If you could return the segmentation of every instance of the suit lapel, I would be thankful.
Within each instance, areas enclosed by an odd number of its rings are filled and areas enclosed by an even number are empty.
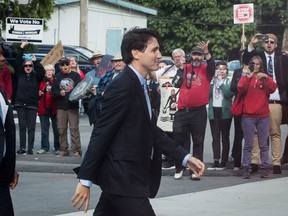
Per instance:
[[[127,71],[130,75],[131,77],[134,81],[134,87],[136,92],[139,97],[146,116],[150,123],[150,117],[148,109],[146,102],[146,99],[144,93],[144,89],[143,89],[139,80],[139,79],[135,73],[131,68],[127,66]]]

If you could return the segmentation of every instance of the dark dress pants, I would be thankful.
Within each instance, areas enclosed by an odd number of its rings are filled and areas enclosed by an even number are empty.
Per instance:
[[[28,130],[28,149],[31,150],[34,148],[35,133],[36,121],[37,113],[37,109],[24,107],[16,107],[19,123],[19,130],[20,144],[20,148],[25,149],[26,149],[26,133]]]
[[[213,107],[214,117],[214,119],[210,120],[210,124],[211,132],[213,140],[212,142],[213,154],[214,160],[219,160],[221,157],[221,162],[226,164],[228,162],[228,158],[230,146],[230,130],[232,119],[222,119],[222,108],[220,107]],[[222,140],[222,155],[221,152],[221,138]]]
[[[195,108],[190,108],[189,110],[183,109],[185,110],[178,110],[175,114],[173,125],[173,134],[174,140],[177,144],[182,146],[186,150],[190,153],[190,136],[191,134],[193,144],[192,151],[192,155],[203,162],[203,153],[205,133],[207,121],[207,113],[206,106],[202,106]],[[176,164],[176,169],[181,168],[182,164]]]
[[[148,198],[130,197],[115,195],[102,192],[97,205],[93,214],[93,216],[156,216],[153,210]]]
[[[3,216],[14,216],[14,213],[12,201],[10,193],[10,190],[8,186],[6,186],[0,185],[0,215]]]
[[[234,160],[234,167],[241,167],[242,147],[243,133],[241,123],[241,116],[234,116],[234,138],[232,150],[232,156]]]

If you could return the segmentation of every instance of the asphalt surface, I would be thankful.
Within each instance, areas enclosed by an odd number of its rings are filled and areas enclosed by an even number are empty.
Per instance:
[[[233,171],[233,163],[229,163],[226,170],[220,171],[212,171],[206,170],[200,181],[191,181],[187,170],[184,174],[183,178],[179,180],[174,180],[173,177],[175,170],[162,170],[162,181],[157,197],[151,201],[157,215],[184,215],[197,213],[201,215],[252,215],[271,216],[270,208],[274,207],[279,210],[277,215],[288,215],[280,213],[285,206],[282,206],[283,200],[288,201],[286,188],[280,189],[286,184],[287,186],[288,166],[282,166],[282,174],[278,175],[270,174],[269,179],[263,179],[259,178],[259,173],[253,175],[251,179],[247,180],[242,179],[242,171]],[[73,169],[81,164],[82,158],[66,157],[57,157],[52,149],[49,153],[41,155],[36,154],[36,151],[40,149],[41,132],[39,123],[37,125],[35,144],[34,155],[17,155],[17,169],[20,173],[20,180],[17,188],[11,192],[16,216],[29,216],[33,215],[42,216],[64,215],[75,216],[83,216],[82,212],[74,213],[78,211],[71,206],[70,200],[73,194],[78,181],[75,174],[73,173]],[[80,119],[80,124],[81,140],[83,152],[86,151],[92,129],[89,125],[87,117],[85,116]],[[213,160],[209,125],[207,124],[204,153],[204,160],[207,168],[211,165]],[[91,215],[101,192],[97,186],[92,186],[91,191],[90,212],[86,215]],[[266,197],[275,197],[275,202],[269,203],[277,206],[270,206],[265,204]],[[258,202],[253,206],[247,204],[249,200],[254,203],[253,196]],[[283,126],[282,134],[286,137],[287,131],[287,126]],[[251,196],[245,196],[245,190],[254,191]],[[242,203],[240,207],[245,206],[242,210],[237,207],[238,202]],[[231,142],[233,139],[233,128],[231,128]],[[258,203],[264,196],[265,202]],[[266,213],[260,214],[263,209],[267,209]],[[262,208],[261,212],[257,212],[257,207]],[[282,198],[281,203],[277,202],[278,198]],[[233,193],[238,194],[238,198],[233,196]],[[18,138],[18,130],[17,133],[17,143],[19,143]]]

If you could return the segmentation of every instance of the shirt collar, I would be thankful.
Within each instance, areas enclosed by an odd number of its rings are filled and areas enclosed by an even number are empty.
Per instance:
[[[273,54],[267,54],[269,53],[264,52],[266,57],[266,59],[268,59],[270,55],[271,56],[273,61],[275,54],[275,52],[271,53]]]
[[[134,72],[137,76],[140,82],[141,86],[143,86],[145,84],[146,80],[137,70],[130,65],[128,65]]]

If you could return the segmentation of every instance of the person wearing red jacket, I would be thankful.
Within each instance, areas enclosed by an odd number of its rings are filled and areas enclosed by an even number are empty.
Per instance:
[[[44,67],[45,71],[45,76],[39,87],[39,99],[38,116],[40,117],[41,131],[41,149],[36,153],[39,154],[43,154],[47,152],[49,152],[50,147],[49,140],[49,136],[50,118],[51,120],[54,137],[54,149],[57,155],[60,149],[58,130],[57,127],[57,98],[51,96],[51,85],[53,81],[53,76],[55,72],[54,66],[50,65],[47,65]]]
[[[253,144],[254,133],[256,127],[258,134],[258,141],[260,150],[261,166],[261,178],[267,178],[269,174],[269,147],[267,141],[269,134],[269,126],[270,122],[269,113],[269,98],[270,94],[276,90],[277,86],[273,79],[264,72],[263,62],[260,56],[254,56],[249,62],[249,66],[243,66],[243,73],[247,75],[242,76],[238,84],[238,94],[245,96],[244,97],[243,102],[242,127],[244,138],[243,159],[242,164],[244,168],[244,174],[243,178],[248,179],[250,178],[250,172],[251,152]]]
[[[12,80],[10,71],[8,65],[6,64],[6,60],[4,56],[3,57],[3,52],[4,51],[0,50],[0,86],[5,93],[9,102],[11,102],[12,98]]]

